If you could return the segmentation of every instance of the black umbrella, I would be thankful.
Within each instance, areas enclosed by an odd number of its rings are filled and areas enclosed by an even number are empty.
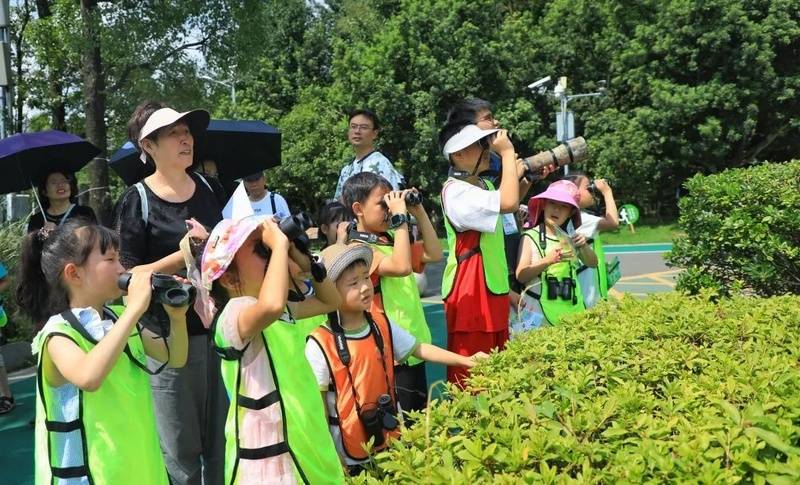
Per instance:
[[[209,159],[216,161],[221,181],[231,181],[262,170],[279,165],[281,161],[281,135],[279,130],[261,121],[237,120],[211,120],[204,137],[195,142],[195,162]],[[154,168],[141,162],[137,151],[129,141],[119,150],[113,154],[109,161],[110,166],[129,186],[153,173]]]
[[[34,133],[22,133],[0,140],[0,165],[3,175],[0,179],[0,193],[10,193],[28,189],[46,178],[49,173],[58,171],[70,173],[76,173],[100,153],[99,149],[89,142],[75,135],[55,130]],[[44,212],[35,189],[34,194],[40,209]]]

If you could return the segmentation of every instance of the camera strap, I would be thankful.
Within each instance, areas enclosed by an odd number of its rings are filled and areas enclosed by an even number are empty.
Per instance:
[[[361,414],[361,404],[354,380],[350,371],[351,355],[350,355],[344,330],[340,323],[339,319],[338,310],[328,314],[329,323],[334,337],[335,346],[340,360],[345,366],[349,380],[353,389],[354,399],[358,414]],[[369,325],[369,331],[372,335],[380,354],[382,367],[387,387],[387,394],[393,397],[394,402],[396,402],[396,396],[389,380],[388,371],[385,364],[384,347],[384,342],[380,331],[368,311],[364,313]]]
[[[71,310],[66,310],[59,315],[72,326],[71,327],[85,339],[94,345],[99,343],[80,323]],[[167,362],[164,362],[156,371],[151,371],[146,364],[138,360],[133,354],[126,341],[123,351],[131,361],[135,365],[150,375],[156,375],[163,371],[169,360],[169,348],[165,338],[164,341],[168,355]],[[118,319],[115,313],[106,307],[103,307],[103,316],[115,323]],[[142,328],[137,322],[136,327],[137,333],[141,338],[141,332]]]

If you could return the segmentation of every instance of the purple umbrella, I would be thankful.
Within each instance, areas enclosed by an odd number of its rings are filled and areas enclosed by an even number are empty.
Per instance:
[[[57,171],[72,173],[77,172],[100,153],[99,149],[89,142],[75,135],[55,130],[34,133],[22,133],[0,140],[0,169],[4,175],[0,179],[0,194],[27,190],[44,179],[50,173]],[[34,194],[41,210],[44,212],[35,189]]]

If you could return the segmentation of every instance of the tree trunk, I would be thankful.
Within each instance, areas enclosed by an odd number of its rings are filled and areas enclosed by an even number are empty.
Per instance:
[[[108,165],[105,159],[107,152],[107,128],[105,120],[106,104],[105,77],[102,67],[100,46],[99,23],[94,17],[97,5],[97,0],[81,0],[81,11],[83,50],[81,54],[82,62],[81,72],[83,80],[83,91],[85,114],[85,124],[86,138],[102,151],[89,165],[90,184],[89,203],[95,212],[100,223],[107,225],[111,224],[111,207],[108,191],[109,180],[108,173]]]
[[[66,106],[63,91],[64,89],[63,84],[58,78],[58,73],[52,72],[52,69],[48,69],[48,90],[51,102],[50,104],[51,128],[57,130],[66,131]],[[39,18],[46,18],[52,16],[51,4],[51,0],[36,0],[37,13]]]

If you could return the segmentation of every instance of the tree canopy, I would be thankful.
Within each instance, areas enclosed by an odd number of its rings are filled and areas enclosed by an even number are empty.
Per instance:
[[[107,143],[111,151],[123,144],[127,116],[140,101],[154,97],[180,108],[207,107],[218,118],[262,119],[283,131],[283,165],[268,173],[268,183],[296,206],[314,209],[333,194],[339,169],[352,155],[346,140],[346,114],[351,108],[369,107],[381,117],[380,147],[410,182],[436,197],[447,170],[435,139],[449,107],[458,99],[473,95],[493,102],[496,116],[513,133],[520,156],[555,146],[555,98],[526,92],[525,85],[543,76],[568,76],[570,93],[594,91],[599,80],[607,81],[607,97],[571,101],[570,108],[576,112],[576,131],[589,141],[591,158],[576,169],[611,179],[619,200],[640,204],[648,213],[676,212],[675,193],[693,173],[711,173],[764,160],[781,161],[797,156],[800,149],[800,66],[800,6],[793,0],[739,0],[618,2],[607,0],[330,0],[322,3],[299,0],[189,1],[158,2],[41,0],[17,2],[12,31],[20,41],[16,106],[22,106],[17,129],[59,127],[87,134],[85,58],[87,34],[80,8],[91,13],[100,33],[92,41],[99,49]],[[206,76],[235,86],[235,104],[227,86],[205,80]]]

